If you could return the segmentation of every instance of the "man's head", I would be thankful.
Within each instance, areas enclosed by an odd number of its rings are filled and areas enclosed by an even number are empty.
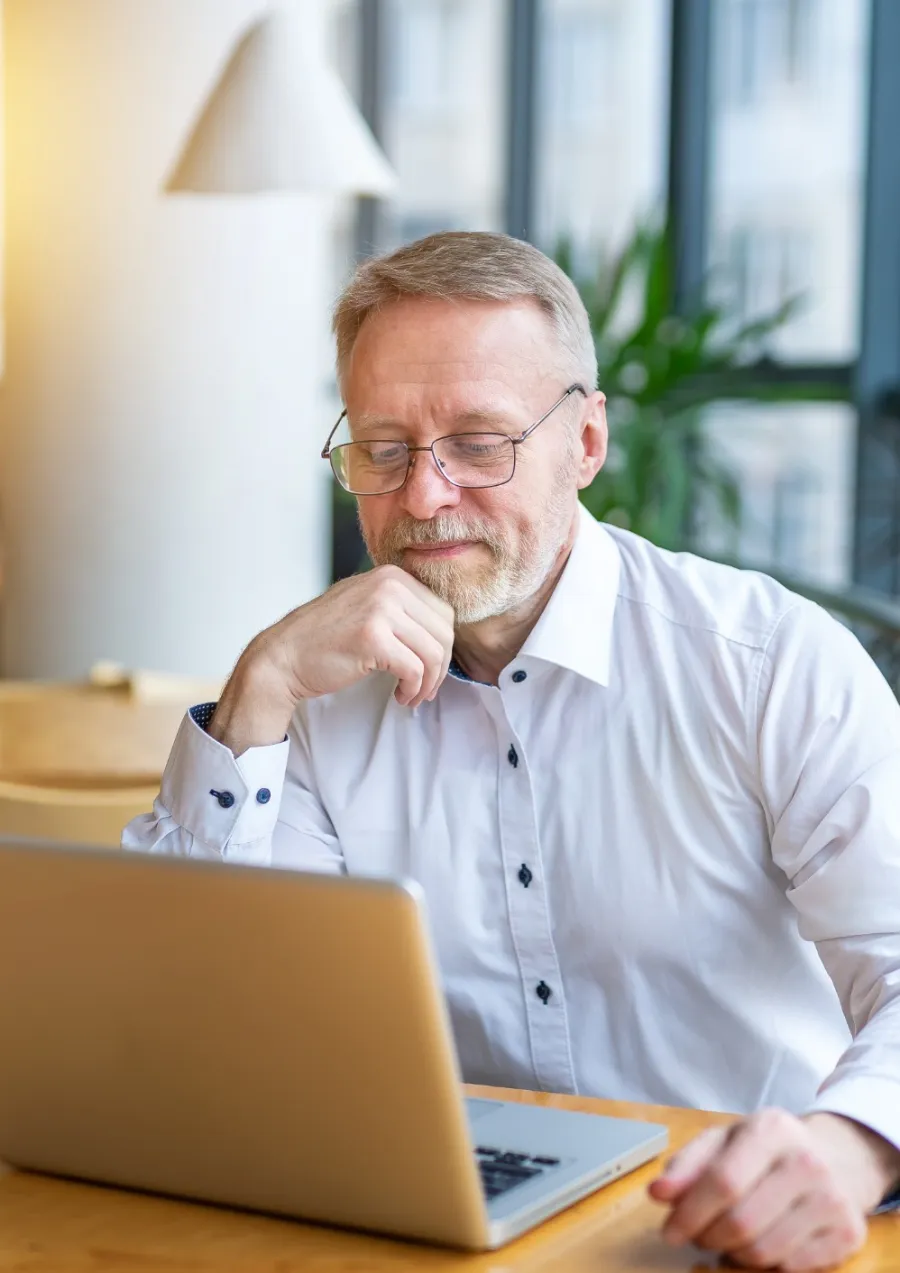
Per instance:
[[[453,606],[461,625],[516,609],[540,589],[573,536],[578,490],[589,483],[605,459],[606,433],[602,394],[596,392],[596,357],[587,314],[574,285],[555,264],[532,246],[499,234],[453,232],[434,235],[361,265],[336,305],[334,318],[339,374],[352,440],[368,443],[386,440],[423,448],[450,434],[494,434],[517,440],[574,385],[578,385],[536,431],[514,448],[500,442],[500,450],[514,456],[515,471],[496,469],[502,484],[478,487],[454,485],[428,451],[414,451],[406,484],[388,494],[360,496],[359,519],[373,561],[401,565]],[[470,445],[473,456],[489,453],[490,445],[476,437]],[[452,460],[445,465],[449,477],[469,479]],[[440,444],[437,457],[448,460],[447,444]]]

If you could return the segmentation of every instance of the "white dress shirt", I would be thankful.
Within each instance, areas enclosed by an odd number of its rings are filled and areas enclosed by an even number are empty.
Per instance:
[[[237,759],[187,715],[180,729],[153,812],[130,823],[122,843],[138,850],[307,869],[409,875],[423,886],[465,1079],[481,1083],[745,1112],[766,1104],[837,1112],[858,1119],[900,1146],[900,706],[855,637],[822,610],[763,576],[664,551],[625,531],[601,526],[583,511],[574,549],[542,617],[496,687],[451,674],[433,701],[411,710],[395,703],[393,677],[376,673],[343,692],[299,704],[285,743],[250,750]]]

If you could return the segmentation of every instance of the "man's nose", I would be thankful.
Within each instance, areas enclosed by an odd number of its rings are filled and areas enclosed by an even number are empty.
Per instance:
[[[447,480],[442,474],[432,452],[426,450],[411,453],[411,465],[406,484],[400,492],[401,503],[407,514],[419,520],[428,520],[443,510],[456,507],[460,501],[460,489]]]

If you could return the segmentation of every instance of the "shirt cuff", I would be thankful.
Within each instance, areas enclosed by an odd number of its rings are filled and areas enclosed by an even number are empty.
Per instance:
[[[833,1084],[822,1089],[808,1112],[826,1112],[840,1115],[853,1120],[875,1132],[900,1150],[900,1084],[895,1080],[873,1076],[849,1076],[834,1080]],[[886,1197],[875,1210],[874,1214],[900,1209],[900,1187]]]
[[[182,720],[162,779],[160,796],[163,805],[179,825],[213,851],[227,858],[229,848],[269,839],[273,833],[280,808],[289,748],[287,739],[277,744],[249,749],[238,758],[205,731],[216,704],[204,704],[191,709]]]

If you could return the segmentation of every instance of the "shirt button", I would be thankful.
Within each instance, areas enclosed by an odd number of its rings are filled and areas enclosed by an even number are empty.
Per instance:
[[[235,796],[229,791],[221,791],[211,790],[210,794],[216,798],[219,805],[225,809],[231,808],[235,802]]]
[[[521,669],[514,672],[511,678],[514,683],[521,683],[525,681],[527,677],[527,672]]]
[[[271,798],[271,791],[267,788],[263,787],[258,790],[256,794],[256,799],[258,803],[263,805],[268,803]]]
[[[523,887],[527,888],[533,879],[533,875],[527,865],[523,863],[518,873],[518,878]]]
[[[536,987],[536,993],[539,998],[546,1005],[552,994],[551,988],[542,980]]]
[[[515,768],[518,764],[518,755],[515,748],[511,745],[508,752],[507,757],[510,764]]]

